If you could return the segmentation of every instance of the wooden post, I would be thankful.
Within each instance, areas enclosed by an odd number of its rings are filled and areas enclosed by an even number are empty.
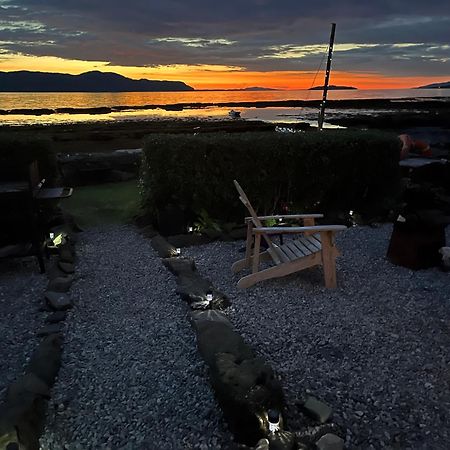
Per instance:
[[[325,110],[325,106],[327,98],[328,87],[330,75],[331,67],[332,56],[334,43],[336,24],[332,22],[332,28],[330,38],[327,65],[326,69],[324,85],[323,93],[323,97],[320,109],[318,121],[318,130],[322,130],[323,126]]]
[[[254,273],[258,272],[259,268],[259,258],[260,248],[261,234],[257,233],[255,236],[255,240],[254,247],[253,257],[252,272]]]
[[[251,263],[251,248],[253,241],[253,237],[252,232],[253,228],[253,224],[251,220],[247,220],[247,229],[246,244],[245,259],[247,267],[249,267]]]
[[[319,233],[321,234],[322,253],[322,261],[324,274],[325,286],[328,288],[336,288],[337,286],[336,272],[335,261],[335,255],[333,237],[333,232],[329,231]]]
[[[315,219],[310,217],[308,218],[304,218],[303,221],[303,225],[306,226],[315,226]],[[305,232],[304,235],[307,236],[315,233],[311,232]]]

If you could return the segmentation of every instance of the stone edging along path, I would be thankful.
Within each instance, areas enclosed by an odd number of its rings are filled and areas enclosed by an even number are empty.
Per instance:
[[[152,246],[161,258],[163,263],[176,276],[177,292],[191,307],[189,318],[196,333],[198,349],[209,368],[211,385],[230,428],[238,442],[259,449],[304,449],[339,450],[344,448],[344,432],[335,424],[331,422],[332,410],[328,405],[313,397],[307,397],[303,405],[303,412],[312,420],[311,426],[304,430],[289,430],[289,424],[284,422],[285,403],[282,387],[271,367],[262,358],[257,356],[254,351],[235,330],[224,312],[230,305],[229,299],[198,273],[193,259],[182,257],[177,249],[159,235],[154,235],[151,239]]]
[[[39,438],[44,428],[47,403],[50,398],[50,390],[54,383],[60,367],[63,348],[63,339],[61,322],[65,320],[67,312],[73,305],[68,292],[73,281],[75,252],[74,245],[74,236],[63,231],[63,243],[57,247],[57,257],[53,258],[47,270],[49,281],[44,297],[44,304],[40,307],[40,311],[50,313],[45,320],[46,324],[37,331],[37,336],[42,338],[25,369],[25,373],[8,387],[4,401],[0,406],[0,450],[13,450],[18,449],[39,450]],[[55,234],[61,232],[59,228],[54,230]]]

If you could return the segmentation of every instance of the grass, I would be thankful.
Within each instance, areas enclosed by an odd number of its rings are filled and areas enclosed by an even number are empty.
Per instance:
[[[61,202],[61,207],[74,216],[76,221],[82,228],[86,228],[106,224],[117,224],[129,222],[138,211],[139,207],[139,193],[136,179],[131,181],[79,187],[74,188],[73,196]]]

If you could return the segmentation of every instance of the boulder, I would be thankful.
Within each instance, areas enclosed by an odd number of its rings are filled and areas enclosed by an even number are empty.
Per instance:
[[[242,359],[242,356],[229,353],[218,353],[211,368],[211,382],[230,428],[239,442],[253,446],[261,439],[268,435],[268,427],[267,412],[270,408],[282,411],[284,402],[281,386],[275,377],[270,367],[259,358]]]
[[[167,268],[177,276],[177,293],[194,309],[206,310],[207,309],[226,309],[230,304],[229,299],[221,292],[214,288],[210,281],[206,280],[198,273],[194,262],[191,258],[166,258],[162,261]],[[208,301],[208,294],[213,298]]]
[[[63,277],[57,277],[51,280],[50,281],[47,288],[48,291],[63,293],[68,292],[71,286],[73,281],[73,277],[71,276],[67,276]]]
[[[180,257],[176,258],[164,258],[162,261],[165,266],[176,276],[186,276],[192,273],[197,271],[194,260],[190,258]]]
[[[47,290],[45,294],[45,298],[47,303],[53,310],[58,311],[63,311],[69,309],[73,307],[70,297],[64,293]]]
[[[5,401],[0,408],[0,449],[22,448],[29,450],[39,450],[39,440],[45,421],[46,402],[49,397],[49,392],[60,366],[62,338],[55,334],[42,340],[32,357],[24,375],[16,382],[11,385],[8,389]]]
[[[321,423],[324,423],[328,421],[332,414],[332,408],[323,402],[319,400],[312,396],[308,396],[305,402],[302,406],[303,411],[308,415]]]
[[[205,323],[202,327],[199,327],[199,331],[197,335],[197,342],[201,355],[209,366],[216,365],[216,355],[220,353],[229,354],[233,355],[236,359],[242,361],[254,358],[253,350],[245,343],[242,337],[227,324],[220,322],[210,321]]]
[[[63,340],[61,335],[57,335],[53,334],[43,339],[35,352],[32,356],[30,361],[26,369],[27,374],[31,373],[35,375],[43,381],[49,386],[52,386],[59,369],[61,363],[62,347]]]
[[[48,336],[53,334],[57,334],[62,332],[62,330],[61,326],[57,323],[53,323],[53,324],[42,326],[37,332],[38,337],[43,337]]]
[[[197,333],[201,332],[204,328],[208,327],[210,322],[221,323],[226,325],[232,328],[232,325],[226,315],[221,312],[214,309],[203,311],[191,311],[189,315],[189,319],[194,329]]]
[[[74,252],[72,248],[69,244],[64,244],[58,249],[59,257],[60,261],[73,264],[75,261],[75,257]]]
[[[170,258],[176,256],[176,248],[167,242],[162,236],[158,235],[157,235],[151,239],[151,244],[153,248],[158,254],[161,258]]]
[[[330,433],[328,433],[323,436],[316,442],[316,446],[318,450],[343,450],[344,448],[344,440],[338,436],[334,434]]]
[[[208,280],[204,279],[197,273],[193,272],[192,274],[179,276],[177,279],[177,293],[194,309],[216,309],[223,310],[230,306],[230,301],[224,294],[214,288]],[[212,294],[212,300],[208,300],[207,294]]]
[[[65,274],[73,274],[75,270],[74,265],[73,263],[61,261],[58,261],[58,266],[62,271]]]
[[[63,321],[65,320],[67,316],[67,312],[65,311],[58,311],[53,313],[46,318],[46,322],[52,324],[58,323]]]

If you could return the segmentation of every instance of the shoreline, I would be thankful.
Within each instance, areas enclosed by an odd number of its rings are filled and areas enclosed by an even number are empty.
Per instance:
[[[86,114],[86,120],[63,122],[39,123],[2,123],[0,118],[0,133],[22,139],[30,139],[43,138],[49,140],[55,153],[80,153],[111,152],[116,150],[141,148],[143,139],[147,134],[162,133],[234,132],[261,131],[274,131],[277,127],[307,130],[313,122],[313,107],[318,107],[320,101],[288,100],[282,101],[233,102],[215,104],[238,108],[249,105],[258,113],[252,117],[237,119],[228,118],[224,109],[223,115],[209,116],[193,115],[193,106],[197,103],[179,104],[184,107],[189,104],[189,115],[174,117],[159,116],[125,117],[112,117],[107,114]],[[326,124],[350,128],[367,129],[378,129],[399,133],[414,134],[414,130],[420,130],[420,138],[450,149],[450,97],[438,100],[434,98],[406,99],[330,100],[327,104]],[[299,105],[308,105],[309,111],[298,111],[291,115],[288,111],[276,114],[277,120],[272,120],[270,108],[280,105],[293,108]],[[72,114],[75,119],[78,114]],[[164,107],[171,108],[171,104]]]
[[[304,107],[319,108],[321,100],[296,100],[274,100],[252,101],[206,102],[197,102],[162,104],[130,105],[121,105],[78,108],[74,107],[52,108],[26,108],[0,109],[0,115],[33,115],[37,116],[59,114],[89,114],[93,115],[114,113],[115,112],[151,110],[160,109],[166,111],[179,111],[197,109],[205,109],[210,107],[225,108],[275,108],[279,107],[290,108]],[[327,101],[327,107],[333,109],[410,109],[413,104],[415,109],[423,110],[431,109],[445,109],[450,107],[450,97],[409,97],[411,98],[345,99]]]

